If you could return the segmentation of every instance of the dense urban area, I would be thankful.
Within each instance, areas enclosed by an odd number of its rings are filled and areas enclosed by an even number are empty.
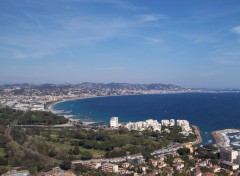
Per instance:
[[[139,84],[117,83],[111,83],[107,84],[99,83],[83,83],[79,84],[66,84],[58,85],[50,84],[34,85],[26,84],[4,85],[0,86],[0,104],[6,105],[12,108],[25,111],[30,109],[33,110],[45,110],[45,105],[49,102],[59,101],[69,99],[81,98],[113,95],[111,96],[122,95],[147,94],[172,93],[192,92],[192,90],[178,86],[167,84]]]
[[[183,119],[163,119],[160,121],[149,119],[145,121],[124,123],[118,123],[120,117],[110,117],[108,126],[92,126],[54,114],[47,109],[51,103],[64,100],[99,96],[141,94],[180,93],[202,91],[198,90],[193,90],[172,85],[160,84],[134,84],[112,83],[108,84],[96,83],[84,83],[75,85],[66,84],[62,85],[55,85],[51,84],[37,85],[22,84],[16,85],[6,85],[0,86],[0,171],[3,176],[8,176],[12,175],[17,176],[38,175],[40,176],[61,175],[161,175],[166,176],[177,175],[209,176],[240,175],[239,165],[240,163],[240,152],[230,144],[227,133],[233,133],[236,138],[240,137],[240,134],[234,134],[240,130],[230,130],[218,131],[213,134],[216,140],[216,144],[212,145],[201,145],[201,136],[197,127]]]

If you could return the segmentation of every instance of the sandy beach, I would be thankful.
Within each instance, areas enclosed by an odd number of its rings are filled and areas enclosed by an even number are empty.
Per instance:
[[[63,114],[64,112],[64,110],[56,110],[52,107],[55,105],[59,103],[60,103],[73,100],[86,99],[91,98],[95,98],[99,96],[91,96],[89,97],[81,97],[71,98],[65,99],[58,101],[52,102],[47,105],[46,108],[48,110],[54,114],[60,115],[58,114],[60,114],[66,118],[71,121],[78,121],[84,124],[85,125],[91,125],[97,123],[99,122],[90,121],[86,121],[88,122],[81,121],[77,119],[73,119],[72,117],[74,116],[70,114]],[[69,123],[65,124],[62,126],[69,126]]]

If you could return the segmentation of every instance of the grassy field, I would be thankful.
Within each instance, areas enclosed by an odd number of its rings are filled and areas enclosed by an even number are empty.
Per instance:
[[[88,151],[94,155],[94,156],[97,155],[104,155],[106,152],[102,150],[88,149],[81,147],[78,148],[82,151]]]
[[[97,157],[105,154],[106,152],[102,150],[91,149],[87,149],[82,147],[79,147],[80,151],[82,152],[87,151],[91,153],[92,153],[93,156]],[[70,146],[72,145],[60,144],[58,142],[58,147],[63,151],[69,152],[68,151],[69,149],[74,147]]]

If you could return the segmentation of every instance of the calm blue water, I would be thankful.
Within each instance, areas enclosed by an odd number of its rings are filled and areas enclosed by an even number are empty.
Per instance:
[[[123,96],[101,97],[86,99],[82,99],[59,103],[54,106],[54,110],[63,110],[66,112],[70,112],[75,118],[90,121],[97,121],[101,120],[105,123],[108,124],[110,117],[115,116],[119,117],[120,122],[136,121],[145,120],[151,118],[159,120],[172,118],[177,119],[186,119],[192,124],[197,125],[201,131],[203,139],[203,143],[211,143],[212,138],[210,132],[216,130],[227,128],[240,128],[240,93],[190,93],[188,94],[174,94],[152,95],[143,95]]]

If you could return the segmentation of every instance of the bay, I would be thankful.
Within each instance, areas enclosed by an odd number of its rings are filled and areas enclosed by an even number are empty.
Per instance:
[[[202,135],[204,144],[209,144],[213,142],[211,131],[219,130],[227,128],[240,128],[240,93],[183,93],[181,94],[168,94],[146,95],[111,96],[107,97],[100,97],[83,99],[79,99],[57,103],[53,106],[54,110],[61,110],[73,116],[73,118],[79,119],[83,121],[100,121],[104,124],[108,124],[111,117],[115,116],[119,117],[119,122],[142,121],[150,118],[158,120],[174,118],[175,119],[183,119],[187,120],[192,124],[198,126]]]

